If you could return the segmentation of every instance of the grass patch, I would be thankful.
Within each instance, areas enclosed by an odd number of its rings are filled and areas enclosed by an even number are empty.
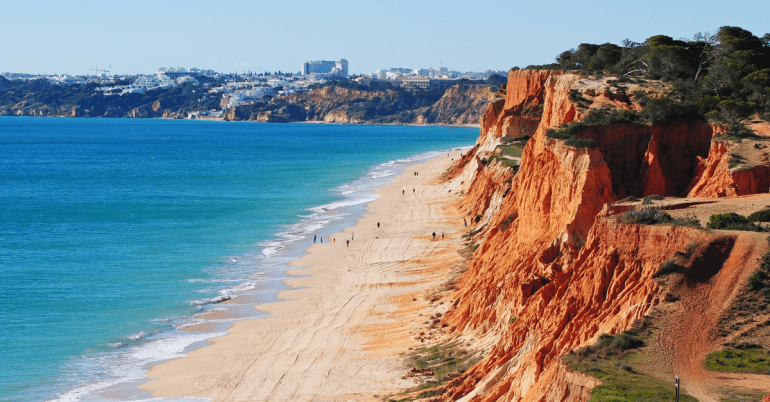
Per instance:
[[[602,383],[591,391],[590,402],[634,402],[639,401],[662,402],[668,402],[672,400],[675,393],[673,381],[663,381],[638,371],[629,362],[635,361],[634,356],[644,344],[637,331],[629,330],[617,335],[602,335],[597,343],[591,346],[577,350],[563,357],[569,368],[600,379]],[[697,402],[695,398],[683,393],[679,395],[681,402]]]
[[[521,157],[523,153],[523,147],[516,145],[501,145],[497,147],[500,155],[515,157]]]
[[[723,402],[753,402],[760,401],[765,394],[764,392],[757,392],[749,390],[745,390],[728,388],[724,388],[722,391],[724,396],[720,400]]]
[[[504,166],[518,172],[519,164],[517,161],[507,158],[510,157],[521,157],[523,152],[523,147],[526,142],[522,143],[514,143],[514,145],[500,145],[495,149],[498,151],[487,159],[483,159],[482,162],[485,165],[489,165],[494,161],[498,161]]]
[[[403,401],[441,396],[446,390],[446,385],[459,376],[476,363],[481,360],[481,357],[470,351],[461,347],[460,341],[440,344],[428,347],[416,348],[407,358],[407,365],[412,367],[406,376],[421,379],[421,384],[400,394],[388,396],[387,401]]]
[[[745,373],[766,374],[770,375],[770,354],[758,347],[740,350],[731,348],[725,349],[709,354],[706,358],[705,365],[707,369],[712,371]]]
[[[491,155],[488,160],[486,159],[482,160],[482,162],[485,166],[489,166],[493,161],[497,161],[507,168],[511,169],[515,172],[517,172],[519,167],[519,163],[517,161],[506,158],[499,154]]]

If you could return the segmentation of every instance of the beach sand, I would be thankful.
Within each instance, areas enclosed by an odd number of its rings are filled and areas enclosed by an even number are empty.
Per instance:
[[[419,333],[425,331],[429,315],[447,310],[452,300],[437,299],[433,292],[449,279],[450,273],[463,260],[459,253],[463,219],[453,204],[459,199],[460,179],[441,184],[439,178],[451,164],[451,157],[444,155],[409,169],[390,184],[376,191],[381,196],[369,204],[363,218],[342,233],[324,235],[325,244],[313,244],[306,255],[290,263],[298,269],[288,272],[298,277],[285,281],[295,289],[278,294],[283,301],[255,307],[268,313],[271,317],[236,323],[225,336],[212,339],[212,344],[191,352],[187,356],[154,366],[147,374],[148,381],[138,388],[152,391],[154,397],[194,396],[220,401],[322,401],[379,400],[417,384],[415,379],[405,377],[407,370],[404,360],[409,349],[421,345]]]

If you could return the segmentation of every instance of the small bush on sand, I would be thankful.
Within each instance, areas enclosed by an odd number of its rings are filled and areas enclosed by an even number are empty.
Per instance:
[[[662,223],[670,223],[673,219],[668,213],[656,208],[650,208],[636,211],[631,211],[621,214],[619,218],[622,223],[631,224],[643,224],[652,225]]]
[[[765,283],[770,277],[767,273],[761,270],[756,270],[749,278],[748,282],[749,286],[752,291],[760,291],[769,286]]]
[[[707,226],[708,229],[738,230],[748,231],[763,231],[763,229],[759,226],[750,222],[747,218],[741,215],[730,212],[732,213],[716,214],[711,216]]]
[[[685,268],[684,266],[677,264],[673,259],[669,259],[660,266],[658,270],[652,277],[660,277],[675,273],[680,273],[684,272]]]
[[[770,222],[770,209],[766,209],[754,213],[750,215],[747,217],[748,221],[753,222]]]

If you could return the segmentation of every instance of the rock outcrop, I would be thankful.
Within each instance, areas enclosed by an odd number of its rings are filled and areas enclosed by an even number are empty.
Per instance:
[[[770,189],[770,166],[760,165],[747,169],[730,167],[730,161],[735,157],[729,152],[730,146],[723,142],[713,142],[707,158],[700,158],[700,162],[688,190],[688,197],[730,197],[761,193],[767,193]]]
[[[309,92],[275,97],[264,102],[241,106],[228,110],[225,114],[225,120],[241,120],[281,122],[313,121],[344,124],[424,124],[477,125],[484,111],[491,92],[487,85],[465,85],[454,85],[444,90],[411,92],[395,89],[355,89],[338,86],[327,86],[315,89]]]

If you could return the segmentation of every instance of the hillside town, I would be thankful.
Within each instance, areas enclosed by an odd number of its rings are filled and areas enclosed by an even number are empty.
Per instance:
[[[239,74],[221,73],[205,69],[177,67],[161,67],[154,74],[118,75],[108,75],[109,71],[95,69],[96,74],[90,75],[46,74],[40,75],[4,72],[0,75],[7,80],[45,80],[52,84],[60,86],[97,84],[99,92],[105,95],[145,94],[150,91],[165,90],[186,84],[200,85],[210,98],[221,98],[221,108],[190,113],[189,118],[204,117],[220,117],[226,109],[252,104],[277,95],[287,95],[306,92],[314,85],[318,86],[330,81],[354,84],[367,88],[401,88],[409,91],[442,90],[454,84],[459,80],[484,80],[495,74],[505,76],[506,72],[502,71],[485,70],[481,72],[462,72],[450,70],[446,67],[416,68],[393,68],[381,69],[369,74],[349,75],[349,65],[346,59],[335,61],[307,61],[302,63],[300,71],[296,73],[268,72],[263,73],[245,72]]]

